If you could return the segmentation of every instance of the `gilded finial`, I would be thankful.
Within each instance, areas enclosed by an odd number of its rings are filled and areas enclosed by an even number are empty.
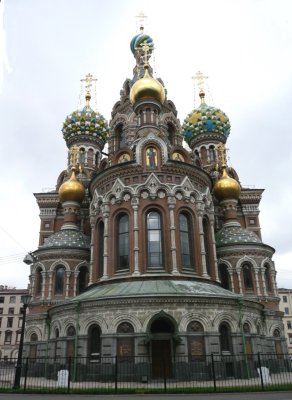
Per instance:
[[[147,43],[143,43],[142,42],[141,47],[144,53],[142,57],[142,58],[144,62],[144,69],[149,68],[149,66],[148,61],[150,57],[150,47]]]
[[[84,81],[85,83],[85,87],[86,95],[85,93],[86,106],[90,106],[89,105],[91,98],[91,90],[93,82],[96,82],[97,80],[97,79],[92,77],[94,76],[90,73],[89,73],[84,77],[86,78],[81,79],[82,84]]]
[[[217,145],[218,159],[221,165],[221,167],[226,167],[227,163],[226,156],[226,149],[224,144],[222,143],[221,143]]]

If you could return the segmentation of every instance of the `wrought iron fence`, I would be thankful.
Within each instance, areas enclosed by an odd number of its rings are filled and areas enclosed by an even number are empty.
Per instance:
[[[102,357],[94,360],[84,357],[61,358],[53,359],[49,358],[23,359],[21,374],[20,391],[67,392],[85,392],[100,393],[137,392],[141,393],[170,392],[176,392],[185,393],[190,392],[235,391],[292,389],[292,360],[290,355],[284,354],[262,354],[235,355],[212,355],[191,359],[186,356],[162,359],[153,363],[150,357]],[[0,361],[0,390],[13,390],[14,385],[16,360]]]

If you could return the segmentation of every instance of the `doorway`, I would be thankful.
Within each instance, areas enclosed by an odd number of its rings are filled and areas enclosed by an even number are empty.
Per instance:
[[[174,330],[174,326],[171,320],[166,317],[161,317],[153,321],[150,328],[151,336],[151,348],[152,370],[152,379],[172,378],[173,373],[172,369],[172,361],[173,349],[172,347]]]

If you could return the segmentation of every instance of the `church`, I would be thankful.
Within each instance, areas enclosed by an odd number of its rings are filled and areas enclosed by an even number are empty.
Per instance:
[[[69,114],[63,124],[62,133],[68,149],[67,168],[56,177],[56,190],[34,194],[40,210],[40,234],[38,247],[33,253],[30,276],[31,303],[26,328],[24,356],[39,359],[46,357],[56,362],[65,357],[73,357],[98,364],[107,358],[111,360],[149,359],[152,377],[161,377],[161,359],[169,376],[173,373],[173,364],[176,357],[188,364],[212,354],[219,357],[237,354],[281,354],[287,351],[277,291],[272,247],[262,242],[259,218],[259,206],[263,189],[243,188],[235,169],[228,166],[225,147],[231,128],[228,116],[218,108],[207,104],[204,85],[199,86],[200,105],[191,111],[181,125],[174,101],[167,98],[167,92],[162,80],[154,78],[151,63],[154,40],[141,29],[130,41],[130,49],[134,56],[133,77],[125,80],[108,122],[91,104],[92,75],[88,74],[85,81],[85,101],[83,107]]]

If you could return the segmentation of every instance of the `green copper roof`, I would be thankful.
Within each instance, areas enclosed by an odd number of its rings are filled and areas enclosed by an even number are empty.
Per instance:
[[[216,233],[215,238],[217,247],[234,244],[249,244],[262,243],[260,239],[254,232],[244,229],[240,226],[227,226],[222,228],[219,232]]]
[[[65,229],[53,234],[49,237],[48,237],[43,245],[39,247],[39,249],[54,248],[75,248],[90,249],[90,238],[81,232],[77,230]]]
[[[222,288],[211,284],[197,281],[177,280],[150,280],[139,280],[104,284],[95,286],[70,301],[76,302],[83,301],[90,301],[104,299],[130,297],[159,297],[164,296],[177,297],[181,296],[196,297],[239,298],[240,296]]]

